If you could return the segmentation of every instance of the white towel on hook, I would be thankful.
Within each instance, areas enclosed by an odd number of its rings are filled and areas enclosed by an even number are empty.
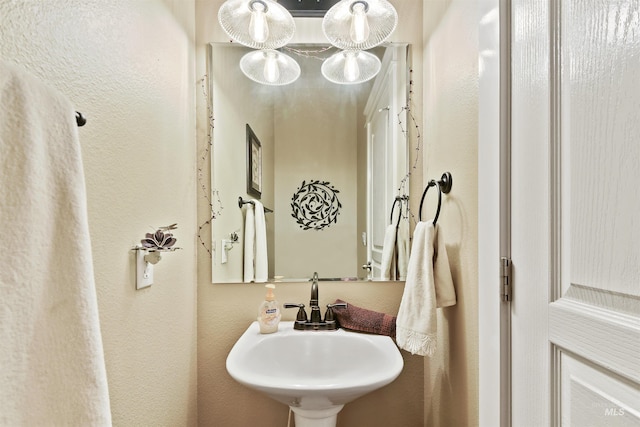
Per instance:
[[[3,230],[3,245],[0,263],[0,366],[2,371],[0,385],[0,425],[80,425],[103,426],[111,425],[110,407],[94,277],[87,213],[84,174],[74,110],[69,100],[24,71],[0,61],[0,220]]]
[[[267,251],[266,224],[264,212],[264,208],[261,202],[255,200],[247,204],[245,223],[244,256],[244,282],[253,282],[259,283],[268,281],[268,260]]]
[[[244,267],[244,282],[249,283],[255,280],[255,270],[254,266],[255,260],[255,217],[253,204],[247,203],[246,205],[244,239],[244,255],[243,259]]]
[[[388,280],[395,279],[395,275],[396,265],[395,261],[396,257],[396,224],[391,224],[386,227],[381,258],[380,275],[380,280]]]
[[[264,209],[262,203],[256,200],[255,202],[255,282],[260,283],[266,282],[268,279],[268,268],[267,245],[266,225]]]
[[[398,227],[396,240],[397,262],[398,280],[406,280],[409,257],[410,253],[409,222],[408,217],[401,219]]]
[[[441,227],[430,222],[418,222],[415,228],[404,291],[397,318],[396,331],[396,340],[399,347],[412,353],[424,356],[433,356],[437,346],[437,325],[436,308],[450,306],[456,304],[456,297],[443,235]]]

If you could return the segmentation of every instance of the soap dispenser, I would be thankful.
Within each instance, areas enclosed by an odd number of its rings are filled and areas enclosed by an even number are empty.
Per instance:
[[[264,286],[267,290],[265,299],[260,305],[257,319],[260,327],[260,333],[265,334],[277,332],[281,316],[279,307],[274,295],[273,291],[276,285],[268,284]]]

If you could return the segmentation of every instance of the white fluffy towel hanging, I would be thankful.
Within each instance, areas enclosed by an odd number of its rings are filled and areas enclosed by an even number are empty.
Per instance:
[[[399,347],[412,353],[424,356],[432,356],[435,352],[437,345],[437,323],[436,308],[450,306],[456,304],[456,297],[444,240],[441,227],[430,222],[418,222],[415,228],[404,291],[397,318],[396,340]]]
[[[0,268],[0,426],[111,426],[111,417],[89,234],[84,175],[74,109],[67,99],[24,71],[0,61],[0,220],[3,244]]]

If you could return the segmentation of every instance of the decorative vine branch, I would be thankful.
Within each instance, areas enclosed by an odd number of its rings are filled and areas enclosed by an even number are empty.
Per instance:
[[[288,46],[284,46],[286,47],[282,48],[290,53],[295,54],[301,57],[311,58],[320,60],[324,60],[327,58],[324,56],[319,56],[322,54],[333,49],[335,49],[334,46],[329,46],[317,49],[303,49],[295,48]]]
[[[200,243],[212,258],[212,248],[206,244],[202,237],[203,230],[207,227],[211,228],[213,220],[222,215],[223,207],[219,195],[218,190],[213,188],[209,191],[204,174],[204,168],[205,162],[213,156],[214,152],[213,140],[214,120],[213,109],[209,102],[208,92],[206,86],[208,76],[206,73],[199,81],[207,108],[207,120],[208,124],[207,131],[207,144],[199,158],[198,163],[198,182],[204,197],[209,206],[209,212],[205,221],[199,224],[197,237]],[[219,209],[214,208],[214,200]]]
[[[411,106],[413,102],[413,69],[410,69],[409,88],[409,94],[406,106],[402,107],[397,116],[399,126],[405,138],[409,141],[408,124],[407,124],[406,129],[402,121],[401,115],[403,111],[406,111],[408,119],[416,130],[416,136],[415,159],[410,169],[400,182],[400,184],[397,191],[399,196],[405,195],[409,193],[409,188],[407,188],[410,176],[417,170],[419,162],[419,155],[422,143],[422,137],[419,126],[412,111]],[[407,211],[415,225],[417,222],[415,216],[411,211],[408,202],[407,205]]]

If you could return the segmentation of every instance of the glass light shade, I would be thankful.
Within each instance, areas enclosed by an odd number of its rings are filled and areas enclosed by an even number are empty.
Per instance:
[[[276,49],[288,44],[295,32],[295,24],[292,16],[284,7],[272,0],[226,0],[218,11],[218,20],[222,28],[229,37],[240,44],[256,49]]]
[[[366,15],[367,9],[365,3],[361,2],[353,3],[352,12],[353,15],[351,20],[350,35],[351,38],[354,43],[363,43],[370,37],[370,30],[368,22],[367,13]]]
[[[267,41],[269,34],[269,28],[266,16],[266,5],[260,2],[256,2],[253,6],[250,19],[249,28],[249,34],[251,38],[255,41],[259,43],[263,43]]]
[[[300,76],[301,70],[299,64],[291,57],[281,52],[274,50],[256,50],[245,54],[240,60],[240,68],[245,75],[252,80],[258,83],[266,85],[286,85],[294,82]]]
[[[366,50],[381,44],[388,39],[395,29],[398,22],[398,15],[393,5],[386,0],[342,0],[327,11],[322,23],[323,30],[325,35],[332,45],[345,50]]]
[[[337,84],[356,84],[365,82],[375,77],[381,69],[381,63],[378,57],[368,52],[360,51],[347,51],[338,52],[325,60],[321,67],[321,72],[326,79]]]

